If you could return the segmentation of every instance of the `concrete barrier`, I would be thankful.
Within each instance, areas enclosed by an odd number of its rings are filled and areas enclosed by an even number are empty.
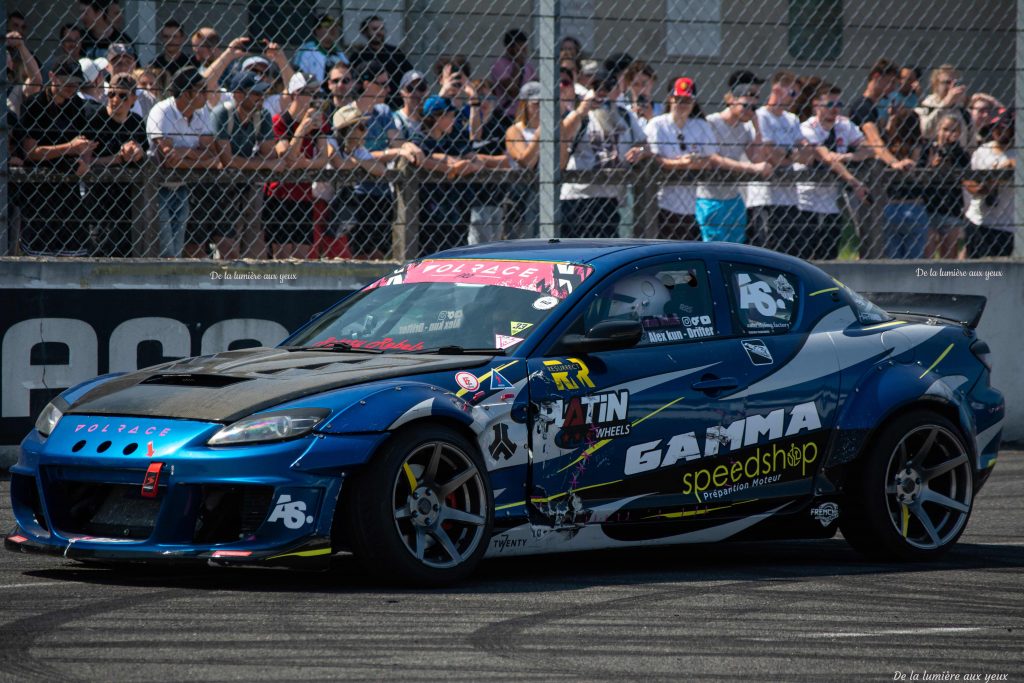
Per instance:
[[[77,298],[83,290],[101,292],[106,298],[121,292],[132,301],[161,298],[179,292],[201,309],[221,307],[220,311],[189,314],[118,311],[110,320],[95,326],[97,340],[85,345],[98,358],[92,374],[114,368],[114,339],[122,339],[110,329],[129,321],[145,320],[152,327],[158,319],[191,331],[178,344],[180,351],[160,350],[168,356],[197,354],[219,343],[243,339],[261,340],[295,327],[329,302],[392,270],[395,264],[358,262],[219,262],[196,260],[77,260],[0,258],[0,313],[6,321],[10,311],[30,307],[37,309],[19,319],[52,317],[53,301],[62,301],[65,312],[69,308],[66,299]],[[978,331],[993,351],[993,384],[1005,394],[1008,408],[1003,441],[1024,443],[1024,355],[1019,351],[1024,333],[1024,262],[1004,260],[962,262],[916,261],[871,261],[831,262],[819,264],[829,273],[855,290],[985,295],[989,301]],[[230,310],[239,297],[252,308],[252,299],[266,299],[298,310],[261,310],[256,314]],[[0,470],[11,465],[17,451],[9,439],[0,439]],[[11,404],[11,372],[2,368],[4,404]],[[202,292],[223,292],[226,297],[212,297],[207,304],[202,298]],[[6,338],[11,323],[0,321],[0,337]],[[152,339],[135,329],[129,340]],[[26,432],[32,423],[24,417],[18,429]],[[225,317],[232,323],[265,323],[225,325]],[[119,359],[121,366],[134,359]],[[88,317],[88,311],[71,318]]]

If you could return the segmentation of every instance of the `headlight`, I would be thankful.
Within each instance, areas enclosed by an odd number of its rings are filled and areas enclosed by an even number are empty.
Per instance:
[[[217,432],[207,441],[207,445],[217,446],[276,441],[298,437],[309,433],[323,420],[329,415],[330,411],[325,409],[297,409],[291,410],[263,413],[251,416],[224,427]]]
[[[48,437],[56,427],[63,415],[62,411],[51,402],[47,404],[37,419],[35,426],[36,430],[44,437]]]

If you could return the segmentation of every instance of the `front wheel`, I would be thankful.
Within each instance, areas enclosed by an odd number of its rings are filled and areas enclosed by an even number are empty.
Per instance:
[[[963,439],[955,425],[942,416],[927,411],[916,411],[900,417],[882,431],[865,457],[860,473],[851,480],[849,506],[839,522],[842,533],[856,549],[873,558],[909,561],[933,559],[948,551],[956,542],[966,526],[973,504],[974,471]]]
[[[493,502],[484,464],[475,445],[458,432],[443,426],[420,426],[397,432],[359,476],[352,481],[349,497],[350,537],[354,553],[371,575],[424,585],[441,585],[462,579],[470,574],[485,552],[493,521]]]

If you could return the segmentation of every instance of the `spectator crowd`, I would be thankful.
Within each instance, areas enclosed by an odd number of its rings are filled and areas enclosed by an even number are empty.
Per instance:
[[[41,64],[26,46],[27,23],[18,12],[9,13],[6,33],[10,164],[50,168],[46,181],[12,185],[12,203],[20,214],[20,251],[25,254],[124,256],[133,254],[133,184],[92,180],[91,170],[151,163],[167,169],[269,171],[316,170],[316,182],[272,179],[257,184],[167,179],[157,192],[158,253],[163,257],[386,258],[391,253],[397,190],[382,178],[389,168],[419,167],[430,174],[419,190],[419,240],[424,252],[464,244],[538,235],[537,184],[499,182],[495,170],[536,168],[540,153],[542,89],[524,32],[512,28],[503,35],[501,55],[480,78],[464,55],[442,56],[429,74],[416,71],[401,49],[389,43],[384,20],[369,15],[360,22],[361,43],[343,46],[339,21],[327,14],[316,18],[310,36],[290,56],[280,44],[241,37],[225,42],[213,27],[196,27],[190,34],[179,21],[167,20],[159,30],[160,54],[149,64],[141,65],[116,1],[78,2],[79,19],[61,26],[57,52]],[[747,242],[812,259],[838,258],[845,220],[877,205],[885,258],[968,258],[1011,255],[1015,228],[1011,187],[971,171],[1014,169],[1014,113],[989,94],[971,91],[953,64],[931,69],[924,94],[921,69],[880,59],[871,67],[861,92],[846,93],[836,84],[782,70],[763,78],[748,70],[733,71],[723,83],[702,83],[682,72],[660,85],[653,67],[624,53],[589,60],[578,40],[567,36],[560,44],[558,98],[562,169],[573,172],[630,167],[643,163],[667,169],[729,173],[728,181],[703,172],[695,183],[667,183],[658,190],[657,233],[667,239]],[[561,234],[568,237],[618,237],[628,186],[574,181],[560,186]],[[239,244],[256,195],[263,229],[252,244]],[[862,162],[872,159],[888,168],[883,185],[865,181]]]

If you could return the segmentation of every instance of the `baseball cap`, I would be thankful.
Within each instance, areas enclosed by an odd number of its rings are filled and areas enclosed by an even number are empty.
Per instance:
[[[132,46],[126,43],[113,43],[110,44],[106,53],[106,57],[108,60],[112,60],[119,56],[127,55],[135,57],[135,52]]]
[[[428,116],[433,114],[449,112],[458,112],[457,108],[453,105],[450,99],[438,96],[431,96],[424,101],[422,112],[422,116]]]
[[[1013,126],[1015,122],[1015,112],[1013,108],[1000,107],[988,122],[987,126]]]
[[[760,85],[766,81],[762,78],[759,78],[752,72],[740,70],[730,73],[727,82],[729,85],[729,92],[739,98],[751,91],[751,85]]]
[[[241,65],[241,70],[251,70],[251,67],[259,65],[269,69],[272,66],[269,60],[261,56],[250,56],[243,61]]]
[[[51,72],[56,76],[75,78],[81,81],[84,77],[82,67],[78,60],[71,59],[67,59],[52,66]]]
[[[359,71],[359,80],[363,82],[375,80],[381,73],[387,73],[387,68],[383,63],[377,60],[370,60],[363,63]]]
[[[336,110],[332,118],[332,127],[334,130],[345,129],[359,122],[363,119],[363,115],[356,104],[352,103],[342,107]]]
[[[686,77],[680,77],[675,80],[672,92],[674,96],[687,96],[692,97],[696,95],[696,90],[694,81],[690,78]]]
[[[234,92],[257,93],[261,94],[265,92],[269,89],[270,85],[267,81],[263,79],[262,75],[252,71],[242,70],[235,74],[229,85],[229,91]]]
[[[580,74],[586,76],[591,76],[597,73],[600,67],[598,60],[587,59],[589,60],[582,60],[580,67]]]
[[[199,70],[192,66],[186,66],[176,72],[172,81],[172,92],[179,94],[188,91],[195,90],[205,86],[205,78]]]
[[[526,83],[520,88],[519,95],[519,99],[523,101],[539,101],[542,96],[542,87],[540,82],[536,81],[531,81]]]
[[[403,90],[408,88],[413,82],[425,80],[424,74],[418,71],[413,70],[405,73],[400,80],[399,88]]]
[[[104,70],[108,64],[106,60],[82,58],[79,62],[81,69],[81,75],[84,81],[88,84],[93,83],[100,75]]]
[[[594,90],[612,90],[617,86],[618,82],[617,75],[604,68],[599,68],[594,74],[592,82],[592,86]]]
[[[312,73],[296,71],[289,80],[287,90],[288,94],[294,94],[299,93],[308,88],[319,88],[320,82]]]

